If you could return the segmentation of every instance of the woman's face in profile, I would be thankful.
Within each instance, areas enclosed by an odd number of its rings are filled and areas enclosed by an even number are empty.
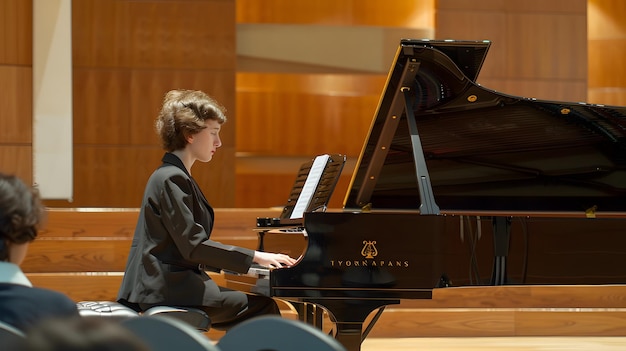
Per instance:
[[[206,128],[195,134],[189,137],[187,146],[191,152],[194,158],[202,162],[207,162],[212,159],[213,155],[222,144],[219,134],[221,128],[221,124],[214,120],[206,120]]]

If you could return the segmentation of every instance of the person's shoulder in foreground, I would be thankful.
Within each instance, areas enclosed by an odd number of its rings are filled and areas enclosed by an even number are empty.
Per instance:
[[[26,330],[33,325],[43,319],[51,317],[78,316],[78,312],[75,302],[65,295],[59,292],[46,289],[33,287],[20,267],[26,256],[29,244],[36,238],[40,224],[45,216],[45,210],[40,198],[38,190],[25,184],[16,176],[0,173],[0,320],[22,330]]]

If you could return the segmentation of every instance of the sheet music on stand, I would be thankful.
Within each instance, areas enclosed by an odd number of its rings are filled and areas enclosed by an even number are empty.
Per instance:
[[[330,157],[331,156],[326,154],[315,157],[307,178],[293,210],[289,219],[303,218],[304,213],[309,206],[317,188]]]
[[[257,217],[257,227],[262,228],[288,226],[299,226],[303,225],[303,217],[305,212],[325,211],[334,190],[346,160],[346,156],[339,154],[324,154],[316,157],[310,161],[302,164],[298,172],[293,186],[288,199],[284,206],[280,216],[275,218],[263,217]]]
[[[301,165],[288,199],[279,218],[257,217],[257,228],[264,228],[259,231],[259,249],[263,250],[263,231],[274,230],[296,233],[306,235],[302,227],[304,212],[312,212],[320,210],[325,210],[337,183],[346,161],[346,156],[339,154],[324,154],[316,157],[312,160]],[[254,264],[245,275],[264,279],[259,280],[269,280],[270,268]],[[256,288],[269,291],[269,285]],[[224,271],[230,275],[243,275],[235,272]]]

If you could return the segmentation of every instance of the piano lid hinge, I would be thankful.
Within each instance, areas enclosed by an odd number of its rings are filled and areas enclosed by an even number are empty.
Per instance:
[[[596,218],[596,215],[597,205],[595,205],[585,210],[586,219],[587,218]]]
[[[372,208],[372,204],[371,202],[361,207],[361,211],[364,212],[371,212]]]

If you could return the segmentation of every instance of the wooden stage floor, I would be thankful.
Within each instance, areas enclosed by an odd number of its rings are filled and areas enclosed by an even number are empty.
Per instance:
[[[610,351],[626,350],[626,337],[597,337],[560,336],[556,337],[434,337],[412,338],[376,338],[366,339],[362,346],[361,351],[488,351],[502,350],[511,351]]]

